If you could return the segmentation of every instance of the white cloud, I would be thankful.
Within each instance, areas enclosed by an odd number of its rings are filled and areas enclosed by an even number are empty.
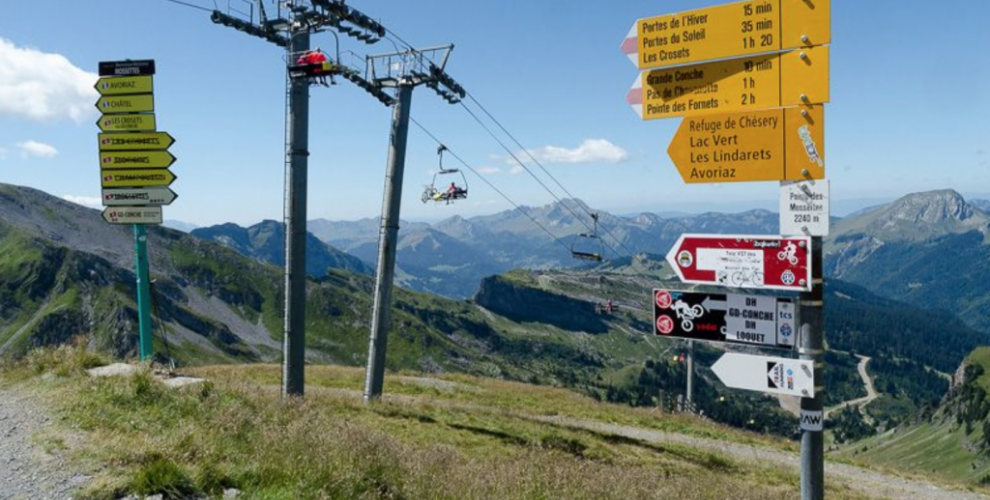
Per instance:
[[[16,146],[21,150],[23,158],[32,157],[51,158],[58,155],[58,150],[51,145],[31,140],[30,140],[16,144]]]
[[[102,208],[102,201],[100,197],[94,197],[71,195],[64,195],[62,198],[67,201],[91,208]]]
[[[97,114],[94,103],[98,96],[94,86],[98,76],[74,66],[66,57],[59,54],[42,52],[31,48],[17,47],[13,42],[0,38],[0,116],[9,116],[38,121],[49,121],[66,118],[81,122]]]
[[[601,163],[616,164],[626,161],[629,156],[625,150],[605,139],[585,139],[577,148],[569,149],[557,146],[545,146],[541,148],[527,150],[528,154],[533,156],[540,162],[545,164],[554,163],[572,164],[591,163]]]
[[[500,168],[491,166],[481,166],[476,169],[477,172],[481,174],[488,175],[501,173],[502,171]]]
[[[516,175],[524,171],[524,169],[521,165],[517,164],[514,164],[508,172],[512,175]]]
[[[8,150],[4,148],[0,148],[0,160],[4,160],[6,159],[8,154]]]

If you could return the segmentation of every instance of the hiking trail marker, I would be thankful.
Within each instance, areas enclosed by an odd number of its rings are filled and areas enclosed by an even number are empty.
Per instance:
[[[153,76],[134,76],[132,77],[108,77],[100,78],[94,86],[101,96],[127,95],[130,94],[149,94],[153,93]]]
[[[101,168],[105,169],[122,168],[135,168],[144,169],[167,168],[173,164],[176,159],[173,155],[166,151],[100,151],[100,160]]]
[[[775,236],[694,235],[686,234],[680,237],[666,257],[668,262],[682,282],[686,283],[743,288],[770,289],[797,291],[811,290],[811,239],[804,237],[787,238]]]
[[[796,324],[795,304],[789,299],[766,296],[688,292],[657,289],[653,291],[654,315],[654,334],[658,336],[717,342],[726,342],[777,348],[792,348],[795,342]]]
[[[163,220],[163,213],[161,207],[151,206],[146,207],[109,207],[103,210],[102,215],[105,221],[112,224],[162,224]]]
[[[759,0],[733,3],[636,20],[619,48],[638,68],[643,69],[680,65],[704,61],[830,44],[830,0]]]
[[[707,183],[823,179],[825,174],[824,143],[824,111],[821,106],[781,108],[758,111],[688,117],[682,121],[667,151],[685,183]]]
[[[765,55],[643,72],[635,79],[626,100],[643,120],[647,120],[772,108],[786,106],[821,104],[829,101],[829,47],[818,47],[778,54]]]
[[[814,370],[812,361],[776,357],[758,356],[727,352],[712,366],[712,370],[725,385],[732,388],[769,393],[811,398],[815,396]]]
[[[162,151],[167,150],[176,140],[166,132],[151,132],[149,133],[129,133],[125,134],[113,133],[102,133],[98,134],[98,144],[100,152],[109,151]]]
[[[170,205],[178,195],[168,187],[147,187],[149,188],[127,189],[102,189],[102,200],[104,206],[128,206],[132,207],[155,206]]]
[[[154,99],[152,94],[138,94],[134,95],[124,95],[102,96],[96,103],[96,108],[101,112],[105,114],[128,113],[141,113],[154,111]]]

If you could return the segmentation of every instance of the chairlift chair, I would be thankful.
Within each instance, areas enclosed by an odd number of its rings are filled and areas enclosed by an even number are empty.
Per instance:
[[[600,262],[603,260],[604,244],[601,239],[597,234],[598,214],[592,214],[593,225],[593,229],[591,233],[578,233],[572,240],[570,249],[573,258],[580,260]]]
[[[421,197],[422,202],[426,203],[430,202],[450,204],[458,200],[466,199],[468,195],[468,185],[467,180],[463,173],[458,169],[445,169],[442,162],[443,158],[443,152],[447,150],[446,146],[440,145],[437,150],[439,158],[439,168],[434,174],[431,184],[426,186]],[[451,182],[452,189],[441,190],[437,188],[438,177],[446,175],[459,175],[462,183],[460,188],[455,182]],[[445,182],[440,184],[445,185]]]
[[[290,78],[305,78],[310,79],[323,76],[331,76],[342,73],[342,67],[329,59],[318,49],[314,51],[297,52],[289,54],[290,59],[288,68]],[[312,63],[305,60],[306,56],[315,52],[323,56],[319,62]]]

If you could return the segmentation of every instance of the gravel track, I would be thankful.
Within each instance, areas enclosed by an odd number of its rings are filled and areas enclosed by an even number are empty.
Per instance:
[[[73,492],[89,478],[81,474],[74,474],[69,468],[63,453],[56,451],[50,453],[32,442],[32,437],[50,425],[50,420],[43,408],[32,398],[23,392],[16,390],[0,390],[0,500],[59,500],[72,498]]]

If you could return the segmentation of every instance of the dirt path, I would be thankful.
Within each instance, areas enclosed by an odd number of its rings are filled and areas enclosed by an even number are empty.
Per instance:
[[[37,308],[35,314],[0,346],[0,355],[4,354],[16,341],[16,340],[22,336],[27,329],[31,326],[43,315],[51,300],[50,296],[44,300]]]
[[[512,411],[516,417],[572,429],[612,434],[655,444],[673,443],[710,451],[730,458],[742,464],[757,464],[764,467],[779,467],[787,469],[796,474],[800,474],[800,455],[792,452],[675,433],[560,416],[539,416]],[[826,482],[830,484],[840,483],[875,499],[974,500],[990,500],[988,496],[973,492],[947,489],[924,480],[904,478],[885,474],[855,466],[826,461]],[[473,410],[484,409],[488,407],[419,396],[393,394],[384,396],[385,400],[421,403],[427,400],[431,403],[453,408],[461,407]],[[334,388],[312,387],[307,391],[361,398],[361,391]],[[279,386],[262,386],[267,390],[279,391]]]
[[[856,355],[860,360],[857,368],[867,392],[867,396],[851,400],[845,401],[835,406],[825,410],[825,418],[828,418],[830,414],[840,411],[848,407],[857,406],[861,408],[872,402],[878,397],[872,380],[867,371],[867,365],[872,358],[860,355]],[[800,397],[780,395],[778,398],[780,405],[784,410],[796,416],[800,415]]]
[[[75,474],[70,471],[64,456],[58,450],[50,453],[33,442],[33,436],[49,425],[49,418],[46,413],[31,397],[17,390],[0,390],[0,499],[21,500],[59,500],[72,498],[72,492],[90,478],[84,475]]]
[[[734,459],[745,464],[759,464],[763,466],[779,465],[796,473],[800,472],[800,455],[789,452],[660,431],[557,416],[553,417],[531,417],[537,420],[556,425],[602,433],[608,433],[657,444],[672,443],[708,450]],[[891,476],[849,465],[826,462],[826,481],[834,483],[837,479],[852,489],[876,498],[942,500],[986,500],[990,497],[973,492],[948,490],[926,481]]]
[[[875,390],[873,382],[866,370],[867,365],[871,359],[869,356],[856,355],[860,360],[858,367],[858,371],[867,391],[867,396],[843,402],[836,406],[825,410],[825,418],[828,418],[831,413],[840,411],[848,407],[852,407],[857,406],[861,408],[875,400],[878,396]]]

